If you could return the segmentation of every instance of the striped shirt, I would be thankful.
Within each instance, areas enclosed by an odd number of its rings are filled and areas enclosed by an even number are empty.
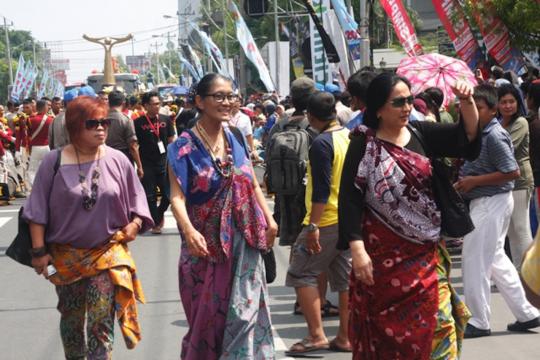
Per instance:
[[[467,161],[461,170],[461,176],[474,176],[483,175],[496,172],[509,173],[518,169],[518,165],[515,159],[512,142],[509,134],[500,124],[496,118],[495,118],[484,127],[482,135],[482,148],[479,156],[475,161],[471,162]],[[491,196],[513,190],[514,186],[514,180],[498,185],[487,185],[476,187],[464,195],[464,198],[472,200],[480,197]]]

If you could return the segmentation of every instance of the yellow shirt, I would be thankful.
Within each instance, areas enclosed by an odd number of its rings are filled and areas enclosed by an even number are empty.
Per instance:
[[[306,208],[307,212],[303,222],[307,226],[310,222],[311,211],[313,202],[326,204],[318,226],[323,227],[330,226],[338,223],[338,199],[341,176],[346,153],[350,142],[348,129],[344,128],[341,129],[322,133],[317,136],[310,147],[307,173],[308,177],[305,200]],[[313,170],[312,163],[317,165]]]

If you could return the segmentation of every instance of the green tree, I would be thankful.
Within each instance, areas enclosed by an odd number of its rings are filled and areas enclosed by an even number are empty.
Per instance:
[[[42,63],[40,55],[42,51],[42,47],[32,36],[30,31],[18,30],[8,30],[11,54],[11,62],[13,70],[13,77],[16,74],[18,59],[22,53],[26,61],[33,60],[33,48],[35,45],[38,69],[41,69]],[[2,33],[0,37],[0,103],[4,104],[7,100],[8,96],[9,74],[9,68],[7,58],[7,49],[4,32],[4,28],[1,28]]]
[[[471,19],[473,12],[477,12],[483,16],[488,16],[493,15],[501,19],[508,29],[513,45],[525,51],[540,49],[540,28],[538,25],[538,18],[540,14],[540,2],[533,0],[493,0],[486,6],[486,2],[466,0],[464,4],[465,10]]]

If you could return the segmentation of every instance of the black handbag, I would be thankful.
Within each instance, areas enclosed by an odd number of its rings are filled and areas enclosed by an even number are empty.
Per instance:
[[[441,213],[441,234],[450,237],[459,238],[464,236],[474,230],[474,225],[470,217],[468,205],[462,197],[454,188],[450,180],[450,173],[447,165],[440,159],[430,156],[429,148],[427,148],[421,133],[412,126],[407,127],[417,138],[431,160],[432,168],[432,185],[435,201]]]
[[[273,249],[270,249],[267,253],[262,253],[263,261],[264,261],[266,278],[266,283],[269,284],[275,281],[277,274],[275,255]]]
[[[18,233],[6,251],[6,255],[21,264],[32,268],[30,251],[32,248],[32,242],[30,232],[29,224],[22,216],[24,207],[21,207],[18,214]],[[57,149],[58,155],[54,166],[53,181],[60,166],[61,154],[62,149]],[[51,191],[49,191],[49,200]]]

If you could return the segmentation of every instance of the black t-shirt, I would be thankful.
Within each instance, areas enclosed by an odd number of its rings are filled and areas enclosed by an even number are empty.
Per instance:
[[[349,249],[349,241],[362,240],[362,220],[365,203],[363,194],[354,184],[359,165],[364,155],[366,146],[365,137],[361,135],[352,137],[349,146],[344,163],[341,178],[338,205],[339,227],[339,239],[336,247],[341,250]],[[450,124],[444,124],[425,121],[415,121],[410,124],[421,133],[428,149],[424,149],[416,136],[412,132],[410,141],[404,148],[425,156],[427,151],[434,157],[448,157],[474,159],[478,156],[481,148],[481,129],[478,130],[478,135],[474,141],[469,142],[462,123]]]
[[[160,154],[158,143],[160,139],[163,143],[163,145],[167,150],[168,138],[174,136],[174,130],[171,124],[170,117],[160,114],[158,119],[156,122],[156,118],[148,118],[144,115],[134,120],[134,125],[136,134],[139,144],[139,151],[142,163],[149,165],[153,164],[164,163],[166,158],[166,153]],[[157,135],[159,129],[159,140]]]

